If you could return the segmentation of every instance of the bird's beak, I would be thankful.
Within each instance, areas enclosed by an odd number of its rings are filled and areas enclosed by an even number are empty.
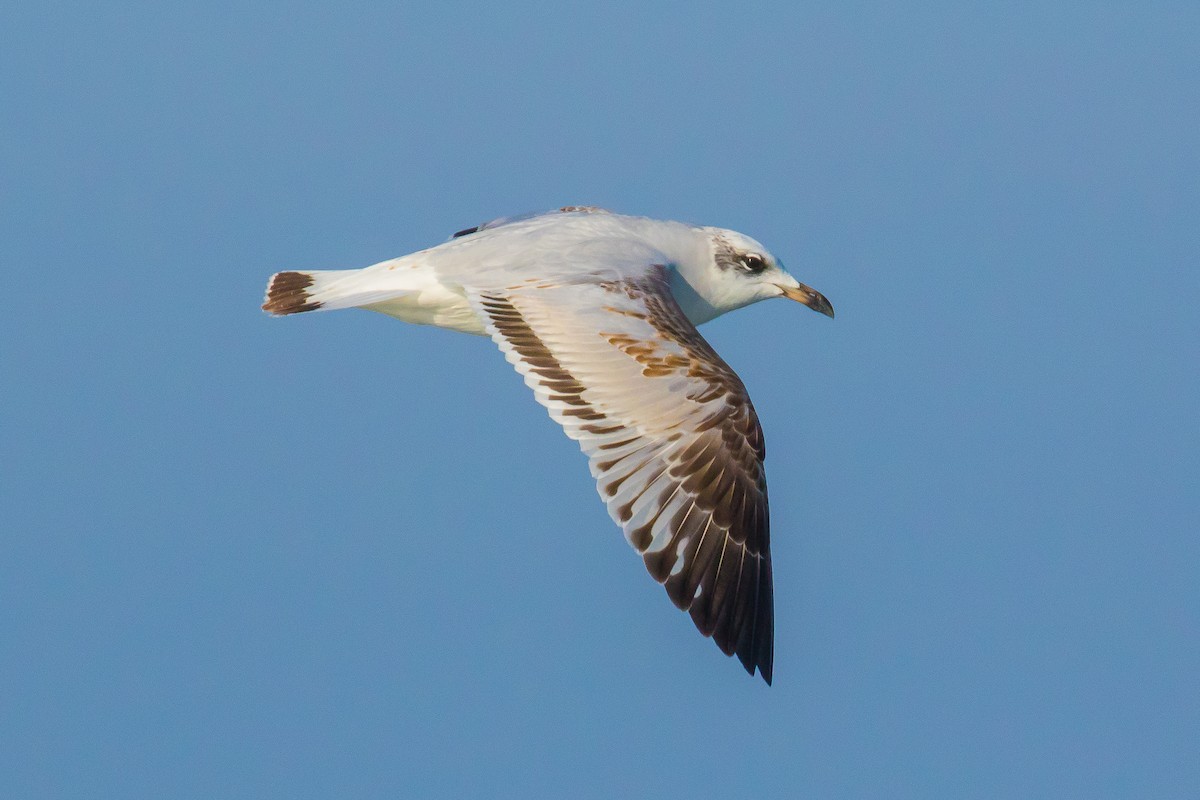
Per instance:
[[[828,300],[819,292],[799,282],[796,287],[791,287],[779,285],[783,295],[788,298],[794,300],[807,306],[813,310],[832,318],[834,317],[834,309]]]

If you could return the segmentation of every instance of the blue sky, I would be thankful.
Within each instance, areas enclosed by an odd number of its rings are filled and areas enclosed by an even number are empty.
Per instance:
[[[1194,4],[921,5],[545,4],[330,5],[28,4],[0,12],[0,252],[6,296],[0,320],[0,609],[0,793],[7,797],[1179,797],[1200,795],[1200,498],[1200,313],[1200,13]],[[703,332],[748,384],[767,435],[776,595],[775,686],[748,677],[674,610],[604,513],[577,448],[560,433],[488,341],[353,312],[270,320],[257,310],[267,275],[283,268],[352,268],[425,247],[486,218],[572,203],[736,228],[761,240],[838,308],[833,322],[786,303],[764,303],[713,322]]]

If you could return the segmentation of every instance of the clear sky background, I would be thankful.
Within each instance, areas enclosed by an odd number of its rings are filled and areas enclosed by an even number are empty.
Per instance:
[[[0,513],[0,796],[15,798],[618,797],[1196,797],[1200,795],[1200,14],[1196,3],[908,4],[460,3],[6,4],[0,15]],[[739,229],[761,240],[838,308],[833,322],[786,302],[768,302],[715,321],[703,331],[749,386],[767,435],[776,594],[775,687],[750,678],[673,608],[605,514],[577,447],[563,436],[489,341],[352,311],[275,320],[258,311],[267,275],[283,268],[354,268],[422,248],[489,217],[578,203]]]

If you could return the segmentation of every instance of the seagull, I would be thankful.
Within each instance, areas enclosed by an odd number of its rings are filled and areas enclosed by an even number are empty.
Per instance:
[[[699,631],[770,684],[773,670],[773,597],[763,433],[744,384],[696,329],[724,313],[773,297],[786,297],[832,318],[834,309],[822,294],[794,279],[760,243],[736,231],[618,214],[589,206],[567,206],[551,212],[495,220],[463,230],[437,246],[360,269],[280,272],[270,278],[262,310],[274,315],[360,307],[406,321],[491,337],[550,415],[581,446],[608,512],[677,607],[688,612]]]

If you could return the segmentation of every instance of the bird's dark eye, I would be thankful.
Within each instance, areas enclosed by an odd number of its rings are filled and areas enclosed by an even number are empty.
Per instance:
[[[753,274],[757,274],[763,272],[767,265],[765,259],[757,254],[752,253],[741,256],[741,265],[746,272]]]

